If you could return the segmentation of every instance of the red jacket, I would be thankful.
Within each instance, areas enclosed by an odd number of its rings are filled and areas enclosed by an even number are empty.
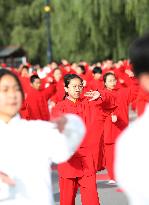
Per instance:
[[[51,96],[55,91],[55,87],[56,86],[52,85],[51,86],[41,91],[37,90],[33,88],[30,89],[30,91],[27,96],[23,104],[23,106],[20,112],[21,113],[21,117],[26,119],[29,120],[35,120],[39,119],[48,121],[49,119],[50,121],[50,115],[48,105],[48,101]]]
[[[117,105],[118,105],[117,109],[112,113],[116,115],[117,115],[117,122],[113,123],[111,117],[112,116],[108,116],[105,121],[104,128],[104,142],[108,144],[113,143],[115,143],[116,138],[117,138],[122,131],[128,126],[129,120],[129,107],[130,103],[134,101],[137,93],[132,89],[128,88],[119,88],[121,89],[108,90],[106,91],[112,94],[115,99]]]
[[[58,103],[52,112],[54,118],[55,117],[59,116],[63,113],[73,113],[79,115],[84,121],[86,125],[87,129],[87,133],[84,140],[81,145],[77,152],[75,153],[71,159],[66,162],[61,164],[62,165],[58,165],[58,170],[60,175],[65,178],[69,178],[80,177],[84,175],[90,175],[94,173],[95,173],[96,169],[95,161],[98,160],[94,158],[94,153],[97,153],[99,149],[100,138],[103,134],[104,116],[103,108],[106,109],[106,108],[110,110],[115,108],[115,103],[112,96],[104,92],[102,92],[101,96],[103,97],[95,101],[91,101],[89,102],[86,98],[82,99],[80,99],[75,103],[66,98],[64,101]]]

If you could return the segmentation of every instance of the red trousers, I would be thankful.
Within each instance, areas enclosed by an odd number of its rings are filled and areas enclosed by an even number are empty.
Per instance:
[[[114,180],[115,176],[114,178],[114,169],[113,171],[114,167],[114,154],[115,144],[113,143],[111,144],[105,144],[105,156],[106,164],[106,168],[108,172],[108,174],[110,178],[110,179]]]
[[[106,169],[105,168],[105,155],[104,151],[105,153],[104,146],[104,140],[103,135],[102,135],[100,140],[98,152],[98,157],[96,157],[98,161],[97,163],[97,167],[96,170],[99,171]]]
[[[86,176],[75,178],[64,178],[60,177],[59,179],[60,189],[60,205],[75,205],[75,199],[78,188],[79,186],[81,197],[82,205],[100,205],[98,195],[96,183],[96,176],[95,174],[90,176]]]

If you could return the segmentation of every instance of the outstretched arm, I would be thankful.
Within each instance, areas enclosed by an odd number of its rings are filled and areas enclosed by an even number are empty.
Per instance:
[[[51,160],[56,163],[60,163],[66,161],[73,155],[80,145],[85,135],[86,129],[84,124],[82,120],[79,116],[72,114],[66,114],[56,119],[51,123],[49,124],[53,124],[53,128],[51,131],[52,143],[49,149],[50,153]],[[51,147],[51,151],[50,149]]]
[[[99,91],[91,91],[93,90],[90,91],[85,93],[84,96],[88,97],[91,99],[88,101],[92,101],[98,99],[100,96],[101,98],[101,95]]]

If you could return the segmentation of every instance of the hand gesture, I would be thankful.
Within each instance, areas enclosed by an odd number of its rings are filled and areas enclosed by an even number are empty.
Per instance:
[[[4,183],[10,186],[15,186],[15,181],[6,174],[2,172],[0,172],[0,180]]]
[[[111,119],[113,123],[117,122],[117,116],[113,114],[111,114]]]
[[[59,131],[60,132],[62,133],[64,129],[67,122],[67,118],[63,116],[60,117],[52,121],[53,122],[56,124],[56,127]]]
[[[90,91],[85,93],[84,96],[88,97],[91,99],[88,101],[92,101],[98,99],[100,97],[100,93],[98,91],[94,91],[90,90]]]

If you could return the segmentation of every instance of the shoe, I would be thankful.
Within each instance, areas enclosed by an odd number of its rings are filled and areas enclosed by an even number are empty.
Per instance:
[[[109,179],[108,184],[116,184],[116,181],[112,180],[110,180]]]

